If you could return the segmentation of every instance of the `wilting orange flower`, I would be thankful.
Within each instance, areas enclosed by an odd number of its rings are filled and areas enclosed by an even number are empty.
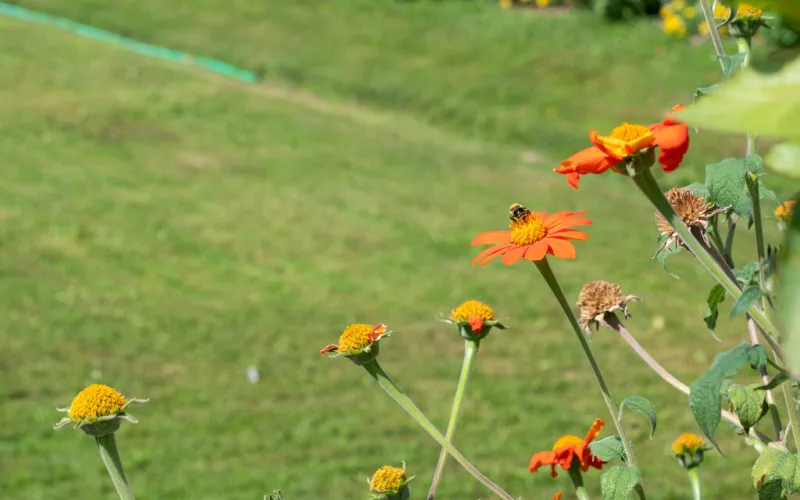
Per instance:
[[[549,214],[545,212],[532,212],[518,204],[512,204],[510,211],[510,230],[502,230],[485,232],[475,237],[472,242],[472,246],[489,244],[496,245],[482,251],[473,261],[473,266],[479,262],[483,265],[502,254],[502,262],[510,266],[522,258],[532,261],[541,261],[548,253],[556,257],[570,259],[576,258],[575,248],[569,240],[588,240],[587,234],[571,228],[575,226],[591,225],[592,221],[584,216],[587,212],[576,213],[565,211]]]
[[[671,172],[679,166],[688,149],[689,143],[688,128],[685,124],[674,119],[670,113],[664,121],[646,127],[642,125],[630,124],[626,122],[613,130],[610,136],[600,136],[595,129],[590,132],[590,139],[594,146],[578,152],[562,162],[554,171],[566,175],[569,185],[577,189],[580,176],[588,174],[600,174],[610,169],[618,172],[618,164],[641,152],[656,147],[660,148],[658,160],[664,172]],[[678,105],[672,108],[671,112],[683,110],[683,106]]]
[[[541,466],[550,465],[552,477],[557,477],[556,466],[560,466],[564,470],[569,470],[575,460],[580,464],[581,470],[585,472],[591,467],[600,469],[605,462],[594,456],[588,445],[597,437],[604,426],[604,422],[600,419],[596,419],[584,439],[571,435],[566,435],[557,440],[551,451],[537,452],[531,459],[529,469],[531,473],[536,472]]]

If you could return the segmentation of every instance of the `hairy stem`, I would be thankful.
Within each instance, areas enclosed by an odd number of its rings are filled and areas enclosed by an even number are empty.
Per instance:
[[[726,55],[719,32],[709,0],[697,0],[703,12],[704,17],[708,27],[709,34],[717,56],[718,56],[721,67],[724,71],[725,66],[722,58]]]
[[[692,487],[693,497],[694,500],[702,500],[702,494],[700,477],[699,472],[699,467],[693,467],[688,470],[688,473]]]
[[[589,496],[584,484],[581,470],[579,465],[577,466],[572,465],[568,470],[568,474],[575,488],[576,495],[579,500],[589,500]]]
[[[134,496],[131,489],[125,474],[121,459],[118,451],[114,434],[111,434],[96,438],[96,443],[103,462],[111,478],[120,500],[134,500]]]
[[[595,376],[612,420],[623,445],[627,458],[627,462],[630,467],[636,467],[637,462],[631,445],[618,418],[616,405],[611,395],[601,370],[594,356],[582,330],[546,258],[535,262],[540,272],[550,288],[570,323],[575,333]]]
[[[402,392],[385,372],[376,359],[363,365],[366,370],[387,393],[438,443],[472,476],[487,487],[499,497],[508,500],[515,500],[512,496],[486,477],[472,464],[445,438],[416,406],[411,399]]]
[[[479,341],[466,339],[465,342],[465,350],[463,363],[452,407],[449,421],[445,435],[446,440],[452,442],[458,422],[461,408],[473,367],[477,356],[479,345]],[[432,500],[435,498],[437,488],[441,478],[448,455],[447,451],[444,447],[441,451],[433,476],[427,499]]]

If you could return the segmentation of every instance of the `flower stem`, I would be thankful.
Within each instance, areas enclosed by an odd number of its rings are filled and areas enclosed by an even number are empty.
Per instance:
[[[387,393],[438,443],[472,476],[491,490],[498,496],[506,500],[514,500],[514,498],[486,477],[472,464],[445,438],[416,406],[411,399],[402,392],[385,372],[375,359],[363,365],[366,370]]]
[[[461,373],[459,379],[452,407],[449,421],[445,435],[446,440],[452,442],[459,419],[461,407],[466,391],[471,373],[477,356],[479,345],[479,341],[466,339],[465,342],[465,350]],[[433,476],[432,481],[427,498],[427,500],[434,500],[438,484],[441,478],[448,454],[448,452],[444,447],[441,451]]]
[[[692,253],[707,270],[725,289],[728,294],[735,299],[739,298],[742,292],[738,285],[726,272],[709,252],[701,242],[697,240],[675,212],[673,208],[664,196],[653,175],[648,169],[640,174],[633,177],[634,182],[650,201],[681,237],[684,243],[688,246]],[[780,338],[780,334],[756,303],[749,307],[748,311],[756,323],[769,339],[774,340]]]
[[[576,494],[579,500],[589,500],[589,496],[587,491],[584,485],[581,471],[579,466],[572,465],[568,470],[568,474],[575,488]]]
[[[701,485],[700,477],[699,472],[699,467],[693,467],[688,470],[688,473],[692,487],[693,495],[693,500],[702,500]]]
[[[724,47],[715,20],[713,11],[707,0],[698,0],[702,10],[706,22],[708,26],[709,35],[722,68],[724,71],[725,65],[723,59],[722,59],[725,55]]]
[[[133,500],[134,496],[126,478],[121,460],[117,448],[114,433],[101,437],[97,437],[96,442],[102,459],[107,469],[116,490],[121,500]]]
[[[583,332],[546,258],[535,262],[537,267],[553,293],[570,323],[589,362],[599,386],[610,415],[624,448],[628,465],[636,468],[636,459],[632,447],[618,418],[616,405],[613,400],[604,377],[587,341]]]

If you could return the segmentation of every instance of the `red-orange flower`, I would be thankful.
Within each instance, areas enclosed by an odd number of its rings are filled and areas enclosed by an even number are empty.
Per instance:
[[[600,174],[609,169],[619,172],[618,165],[633,156],[655,147],[660,147],[658,160],[664,172],[671,172],[679,166],[688,149],[689,143],[688,127],[683,123],[676,120],[669,114],[665,120],[647,127],[626,122],[614,129],[610,136],[600,136],[595,129],[590,132],[590,139],[594,146],[578,152],[562,162],[554,171],[566,175],[569,185],[577,189],[580,176],[588,174]],[[671,112],[683,110],[683,106],[672,107]]]
[[[522,258],[532,261],[541,261],[548,253],[556,257],[570,259],[576,258],[575,248],[569,240],[588,240],[587,234],[571,228],[576,226],[591,225],[592,221],[584,216],[587,212],[576,213],[565,211],[549,214],[545,212],[532,212],[518,204],[512,204],[510,211],[510,230],[489,231],[478,235],[472,242],[472,246],[489,244],[496,245],[482,251],[473,261],[473,266],[479,262],[483,265],[502,254],[502,262],[510,266]]]
[[[553,496],[553,500],[561,500],[562,496],[562,491],[558,491],[554,497]]]
[[[596,419],[583,440],[575,435],[566,435],[557,440],[551,451],[545,451],[534,454],[530,462],[529,470],[533,473],[543,466],[550,465],[552,477],[557,477],[556,465],[565,470],[569,470],[575,460],[580,466],[585,473],[591,466],[600,470],[604,462],[593,455],[588,445],[597,437],[604,426],[604,422],[600,419]]]

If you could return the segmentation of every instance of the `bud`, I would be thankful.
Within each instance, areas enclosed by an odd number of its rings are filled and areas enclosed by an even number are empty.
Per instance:
[[[352,324],[345,328],[339,339],[339,344],[332,344],[325,347],[319,353],[323,355],[331,353],[331,357],[345,356],[357,365],[361,366],[376,359],[379,353],[379,342],[383,337],[388,337],[391,333],[384,324],[380,323],[374,326],[367,324]]]
[[[373,500],[408,500],[410,495],[407,484],[415,477],[407,478],[405,468],[405,462],[401,468],[386,465],[378,469],[368,481],[370,486],[370,491]]]
[[[734,37],[747,39],[748,40],[755,36],[759,29],[763,26],[769,28],[765,21],[762,10],[744,2],[740,2],[734,11],[730,11],[733,15],[729,23],[730,32]]]
[[[119,429],[122,419],[135,424],[139,421],[126,411],[129,405],[135,403],[144,403],[148,401],[134,398],[128,399],[111,387],[101,384],[92,384],[80,392],[73,400],[69,408],[56,410],[68,414],[53,427],[57,429],[74,422],[74,429],[80,428],[87,434],[94,437],[101,437],[113,434]]]
[[[452,310],[449,316],[442,318],[443,322],[456,325],[459,333],[464,339],[476,341],[481,340],[487,336],[493,326],[502,329],[508,328],[498,320],[496,320],[492,308],[481,302],[476,300],[469,300]]]
[[[704,458],[704,453],[705,449],[703,440],[694,434],[690,433],[684,433],[675,440],[672,445],[672,451],[681,466],[687,469],[691,469],[699,466],[702,462]]]

